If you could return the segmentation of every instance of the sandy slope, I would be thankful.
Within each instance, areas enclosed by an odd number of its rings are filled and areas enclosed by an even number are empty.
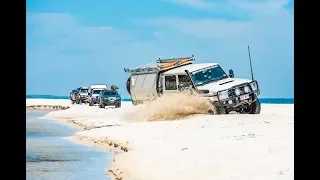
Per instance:
[[[222,115],[218,116],[208,115],[199,115],[187,118],[188,120],[152,122],[131,122],[126,113],[135,110],[130,103],[123,103],[123,107],[119,109],[108,108],[104,109],[82,105],[73,105],[68,110],[52,112],[46,115],[46,118],[72,122],[91,130],[77,132],[74,137],[79,140],[90,140],[101,145],[111,146],[128,152],[118,154],[109,168],[114,177],[132,180],[162,180],[181,179],[185,180],[198,179],[204,180],[208,179],[223,180],[227,179],[246,180],[262,180],[293,179],[294,157],[294,128],[293,105],[262,105],[262,111],[260,115]]]

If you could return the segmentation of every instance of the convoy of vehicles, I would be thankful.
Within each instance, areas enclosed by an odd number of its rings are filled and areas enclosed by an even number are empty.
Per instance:
[[[131,97],[132,103],[135,105],[151,100],[168,93],[178,93],[184,90],[188,90],[199,93],[201,97],[211,102],[214,108],[211,112],[215,114],[227,114],[232,111],[249,114],[259,114],[261,109],[259,98],[260,92],[257,80],[254,80],[252,70],[250,54],[250,50],[248,46],[252,79],[235,78],[232,68],[228,73],[217,63],[194,63],[195,59],[193,55],[189,57],[166,59],[160,59],[153,64],[145,65],[137,68],[127,69],[125,67],[124,71],[130,74],[126,84],[127,91]],[[88,87],[81,87],[73,90],[70,94],[70,99],[73,104],[89,103],[89,107],[98,104],[101,109],[107,106],[114,106],[117,108],[121,108],[121,99],[120,95],[117,91],[118,87],[113,84],[110,88],[105,84],[93,84]]]

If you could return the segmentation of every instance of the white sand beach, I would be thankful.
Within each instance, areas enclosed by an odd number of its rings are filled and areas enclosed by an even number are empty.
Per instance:
[[[116,155],[111,163],[110,167],[106,167],[106,171],[115,179],[130,180],[204,180],[225,180],[229,179],[242,180],[294,180],[294,105],[262,104],[261,114],[255,115],[232,114],[228,115],[196,115],[173,121],[154,121],[150,122],[133,120],[132,113],[137,109],[129,102],[122,102],[122,108],[109,108],[101,109],[97,106],[91,107],[87,105],[71,105],[70,100],[27,99],[26,105],[57,105],[70,106],[70,109],[50,112],[43,118],[55,120],[64,123],[74,124],[83,128],[74,134],[73,138],[79,142],[85,143],[89,141],[105,148],[116,149],[123,152]]]

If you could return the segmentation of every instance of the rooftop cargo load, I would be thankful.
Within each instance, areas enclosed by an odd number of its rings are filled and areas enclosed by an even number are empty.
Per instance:
[[[107,85],[105,84],[93,84],[88,88],[91,89],[107,89]]]
[[[190,64],[192,64],[195,59],[193,54],[191,57],[172,58],[170,59],[160,59],[156,61],[156,63],[147,64],[142,66],[130,69],[128,69],[124,68],[124,71],[129,73],[132,74],[137,74],[156,73],[172,69],[185,65]]]

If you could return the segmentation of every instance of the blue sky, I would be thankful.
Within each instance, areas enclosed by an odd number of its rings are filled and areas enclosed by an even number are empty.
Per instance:
[[[194,54],[198,63],[207,62],[218,62],[226,70],[233,68],[236,77],[250,79],[250,69],[247,51],[247,46],[250,46],[254,74],[259,83],[261,90],[261,97],[293,97],[294,91],[294,54],[293,1],[285,0],[148,0],[119,0],[115,1],[107,0],[27,0],[26,34],[27,42],[26,46],[27,60],[27,94],[37,94],[68,95],[71,90],[81,85],[86,86],[95,83],[115,84],[119,86],[121,95],[129,98],[124,85],[129,74],[125,73],[123,69],[137,66],[152,62],[160,58],[166,58],[188,56]]]

